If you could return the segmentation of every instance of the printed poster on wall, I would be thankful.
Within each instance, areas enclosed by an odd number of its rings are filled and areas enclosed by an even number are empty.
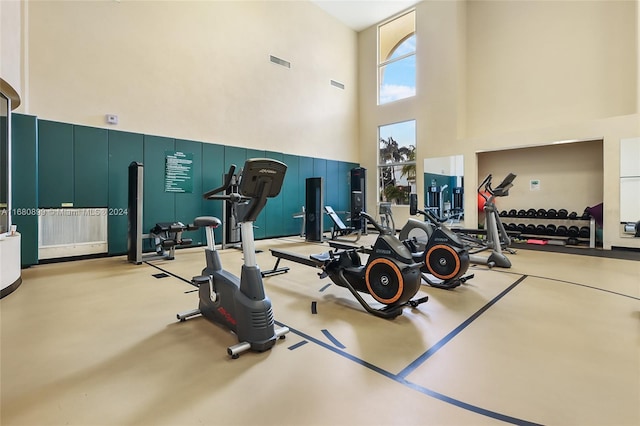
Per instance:
[[[184,193],[192,193],[193,187],[192,178],[193,180],[193,154],[176,151],[165,151],[165,192]]]

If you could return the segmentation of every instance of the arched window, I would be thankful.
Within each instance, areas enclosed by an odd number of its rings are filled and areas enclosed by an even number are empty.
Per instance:
[[[410,11],[378,27],[378,101],[379,105],[414,96],[416,92],[416,48],[415,25],[415,11]]]

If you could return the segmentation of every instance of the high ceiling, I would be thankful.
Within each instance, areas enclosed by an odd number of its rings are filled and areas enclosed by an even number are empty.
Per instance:
[[[400,12],[420,2],[422,0],[310,0],[315,4],[344,23],[344,24],[358,32],[363,30]]]

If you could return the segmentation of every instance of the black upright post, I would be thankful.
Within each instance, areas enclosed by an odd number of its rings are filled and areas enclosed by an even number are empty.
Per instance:
[[[136,162],[131,162],[128,168],[128,261],[138,264],[142,263],[142,249],[143,191],[143,178],[144,168],[142,163]]]
[[[351,192],[360,192],[360,205],[354,205],[352,198],[350,217],[353,218],[358,217],[359,211],[365,210],[366,196],[366,169],[361,167],[358,167],[351,169]],[[358,220],[351,219],[351,226],[357,230],[363,231],[361,232],[366,234],[366,220],[362,219],[356,219]]]
[[[320,177],[306,178],[305,216],[305,227],[306,241],[322,241],[323,237],[323,211],[324,205],[323,182],[323,178]]]

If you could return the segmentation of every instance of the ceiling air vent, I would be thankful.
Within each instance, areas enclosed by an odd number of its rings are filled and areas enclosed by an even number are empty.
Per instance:
[[[270,55],[270,61],[273,63],[283,66],[287,68],[291,68],[291,66],[290,62],[287,61],[272,55]]]
[[[340,89],[344,89],[345,87],[345,85],[344,84],[334,80],[331,80],[331,85]]]

